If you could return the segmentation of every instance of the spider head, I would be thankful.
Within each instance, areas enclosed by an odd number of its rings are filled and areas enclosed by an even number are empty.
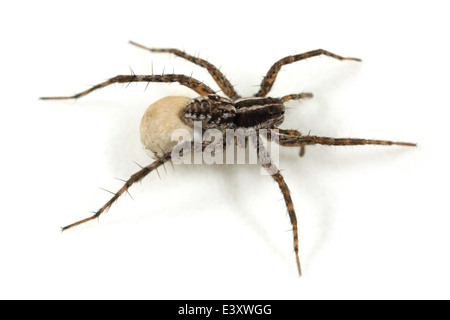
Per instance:
[[[234,122],[238,127],[253,128],[259,129],[264,128],[271,128],[280,125],[284,120],[285,107],[282,99],[266,97],[253,97],[251,98],[245,98],[235,101],[236,113]]]

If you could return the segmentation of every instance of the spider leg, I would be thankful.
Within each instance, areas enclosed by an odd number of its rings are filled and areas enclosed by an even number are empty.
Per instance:
[[[302,93],[300,94],[292,94],[284,96],[281,98],[284,102],[292,100],[297,100],[305,98],[312,98],[314,94],[310,93]],[[283,132],[286,134],[301,135],[301,133],[295,130],[288,130],[280,129],[276,128],[282,133]],[[305,146],[301,144],[300,149],[300,154],[299,152],[300,157],[303,157],[305,153]]]
[[[291,129],[285,130],[287,129],[274,128],[279,131],[277,132],[279,133],[278,142],[280,145],[284,146],[283,142],[284,141],[280,142],[280,135],[284,136],[288,136],[299,137],[303,135],[299,132],[299,131]],[[303,157],[305,154],[305,144],[300,144],[299,147],[300,147],[300,151],[299,153],[300,157]],[[269,134],[268,137],[269,141],[271,141],[271,134]]]
[[[404,142],[396,142],[384,140],[363,139],[353,138],[335,138],[329,137],[309,136],[302,136],[301,133],[295,130],[285,130],[279,129],[279,144],[283,146],[292,147],[296,147],[301,146],[318,144],[327,145],[343,146],[350,145],[387,145],[410,146],[418,146],[414,143]],[[272,133],[274,131],[269,131]]]
[[[113,193],[113,197],[106,203],[92,216],[69,225],[62,228],[62,232],[66,230],[97,218],[104,212],[109,209],[112,205],[122,194],[126,192],[128,193],[128,189],[135,183],[140,181],[150,173],[166,163],[172,159],[172,154],[168,153],[159,158],[149,165],[141,168],[141,170],[132,175],[119,190],[115,193]],[[207,150],[211,151],[217,143],[222,143],[224,149],[226,146],[223,140],[216,143],[204,142],[198,146],[194,142],[188,141],[184,142],[183,146],[186,148],[190,146],[189,150],[196,152]]]
[[[299,256],[298,251],[298,238],[297,219],[289,189],[284,179],[279,170],[275,166],[272,162],[264,147],[259,143],[257,143],[257,153],[260,160],[261,164],[272,176],[272,177],[277,183],[283,195],[290,219],[292,225],[293,237],[294,249],[298,271],[301,276],[301,269]]]
[[[279,60],[270,68],[266,75],[263,79],[260,86],[260,90],[254,95],[257,97],[262,97],[266,96],[271,89],[276,78],[282,66],[298,61],[312,57],[321,55],[325,55],[339,60],[346,60],[361,61],[361,59],[353,58],[343,57],[322,49],[319,49],[311,51],[305,53],[294,55],[289,56]]]
[[[119,75],[115,77],[111,78],[84,91],[76,94],[72,96],[52,97],[42,97],[39,99],[46,100],[76,99],[77,99],[90,93],[94,91],[115,83],[147,82],[163,82],[168,83],[177,82],[184,86],[188,87],[202,96],[215,93],[211,88],[199,81],[193,78],[189,77],[185,75],[173,74],[169,74],[167,75]]]
[[[302,93],[298,94],[292,94],[281,97],[281,101],[282,99],[284,103],[285,102],[292,100],[299,100],[305,98],[312,98],[313,96],[313,94],[311,93]]]
[[[302,93],[300,94],[292,94],[285,96],[281,98],[284,102],[292,100],[298,100],[304,98],[312,98],[314,94],[310,93]],[[301,145],[300,147],[300,151],[299,153],[300,157],[303,157],[305,153],[305,145]],[[288,130],[278,129],[280,133],[284,131],[288,133],[291,133],[296,130]],[[300,134],[301,136],[300,132],[296,131],[297,132],[293,135]]]
[[[62,228],[62,232],[66,230],[84,223],[97,218],[104,212],[111,207],[111,206],[123,193],[128,192],[128,189],[135,183],[142,180],[146,176],[151,172],[170,160],[171,156],[172,155],[168,154],[156,160],[151,164],[142,168],[142,169],[131,176],[125,183],[120,190],[116,192],[111,199],[98,210],[94,215],[90,217],[71,224]]]
[[[135,42],[129,40],[129,43],[136,46],[149,51],[154,52],[162,52],[175,54],[177,56],[185,59],[199,66],[206,68],[207,70],[218,85],[222,90],[230,99],[235,100],[241,97],[237,94],[232,85],[222,72],[215,66],[204,59],[198,58],[188,54],[181,50],[173,48],[149,48]]]

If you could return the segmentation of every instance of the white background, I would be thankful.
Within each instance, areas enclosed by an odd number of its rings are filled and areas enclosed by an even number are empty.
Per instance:
[[[1,74],[1,141],[0,298],[45,298],[106,299],[110,298],[173,299],[221,298],[225,299],[408,298],[450,298],[449,253],[448,158],[449,84],[448,16],[444,1],[278,1],[271,1],[151,1],[29,1],[1,3],[0,19],[2,33]],[[225,72],[241,95],[252,95],[271,64],[287,55],[323,48],[342,55],[360,57],[364,62],[340,62],[323,56],[283,67],[270,95],[277,96],[301,92],[314,92],[315,99],[289,103],[285,128],[294,128],[315,135],[383,139],[418,142],[418,148],[371,146],[347,147],[314,146],[307,148],[305,158],[298,158],[298,150],[281,150],[281,170],[291,190],[299,221],[300,253],[304,274],[300,279],[297,274],[289,222],[280,191],[270,177],[261,175],[258,165],[167,167],[130,189],[134,201],[126,194],[102,218],[61,234],[60,227],[91,215],[112,196],[98,187],[116,191],[122,184],[113,177],[126,178],[139,169],[133,161],[145,165],[151,162],[140,145],[138,130],[141,116],[149,104],[167,95],[197,95],[176,84],[139,85],[109,87],[76,101],[38,101],[39,96],[74,94],[117,74],[145,74],[167,72],[190,74],[217,89],[207,71],[179,58],[163,54],[152,54],[127,44],[129,39],[154,47],[176,47],[209,60]]]

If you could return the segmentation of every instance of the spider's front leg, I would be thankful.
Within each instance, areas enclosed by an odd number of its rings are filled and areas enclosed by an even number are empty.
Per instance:
[[[266,75],[263,79],[260,86],[260,90],[254,95],[257,97],[264,97],[268,94],[271,89],[282,66],[289,64],[312,57],[324,55],[340,60],[345,60],[362,61],[358,58],[343,57],[328,51],[321,49],[310,51],[305,53],[294,55],[289,56],[279,60],[270,68]]]
[[[300,157],[304,156],[305,152],[305,146],[317,144],[339,146],[362,145],[388,145],[411,146],[416,146],[416,143],[396,142],[384,140],[361,139],[355,138],[337,138],[313,136],[303,136],[299,131],[291,129],[283,129],[275,128],[278,132],[269,129],[268,141],[270,141],[276,137],[276,141],[282,146],[289,147],[300,147]]]
[[[287,130],[277,129],[280,130],[277,134],[274,130],[269,130],[270,135],[274,134],[278,135],[278,141],[280,145],[288,147],[303,147],[306,145],[312,145],[316,144],[327,145],[339,146],[362,145],[387,145],[410,146],[418,146],[414,143],[404,142],[397,142],[385,140],[362,139],[354,138],[334,138],[330,137],[310,136],[302,136],[301,133],[295,130]]]
[[[76,94],[72,96],[50,97],[42,97],[39,99],[46,100],[53,100],[72,99],[76,99],[86,95],[94,91],[105,87],[115,83],[148,82],[146,83],[157,82],[171,83],[176,82],[191,89],[197,93],[202,96],[216,93],[212,89],[200,81],[185,75],[177,74],[169,74],[167,75],[119,75],[115,77],[111,78],[84,91]]]
[[[301,268],[299,256],[299,245],[298,236],[297,219],[289,189],[283,177],[278,169],[272,162],[264,146],[258,142],[257,145],[257,153],[260,160],[262,166],[270,173],[272,177],[277,183],[283,195],[290,219],[292,225],[294,249],[298,271],[301,277]]]

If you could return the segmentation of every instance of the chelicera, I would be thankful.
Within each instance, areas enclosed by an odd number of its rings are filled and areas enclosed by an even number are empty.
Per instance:
[[[338,146],[361,145],[384,145],[417,146],[413,143],[351,138],[337,138],[303,135],[297,130],[277,128],[284,122],[285,102],[312,97],[311,93],[290,94],[282,97],[267,97],[282,66],[313,57],[323,55],[340,60],[361,61],[360,59],[343,57],[322,49],[315,50],[300,54],[288,56],[274,63],[263,79],[258,92],[251,97],[241,98],[229,81],[220,70],[207,61],[190,55],[180,50],[171,48],[165,49],[148,48],[134,42],[129,43],[152,52],[172,53],[197,65],[206,68],[226,97],[220,96],[212,89],[202,82],[191,77],[181,74],[145,75],[119,75],[72,96],[52,97],[40,98],[46,100],[77,99],[99,89],[115,83],[146,82],[144,83],[161,82],[171,83],[176,82],[196,92],[200,96],[194,99],[183,97],[167,97],[156,102],[148,108],[141,122],[141,140],[155,160],[131,176],[109,201],[105,204],[92,216],[62,228],[66,230],[97,218],[134,184],[165,163],[172,160],[172,151],[177,143],[169,139],[173,129],[184,128],[192,132],[195,121],[201,122],[203,130],[218,129],[224,134],[227,129],[252,129],[258,134],[262,129],[268,134],[267,139],[276,141],[279,145],[287,147],[299,147],[301,157],[304,153],[305,146],[316,144]],[[257,152],[262,166],[267,170],[278,185],[283,195],[292,226],[294,250],[298,272],[301,274],[297,223],[297,219],[289,189],[281,173],[275,166],[262,144],[256,143]],[[228,147],[223,139],[223,148]],[[183,143],[193,143],[187,140]]]

